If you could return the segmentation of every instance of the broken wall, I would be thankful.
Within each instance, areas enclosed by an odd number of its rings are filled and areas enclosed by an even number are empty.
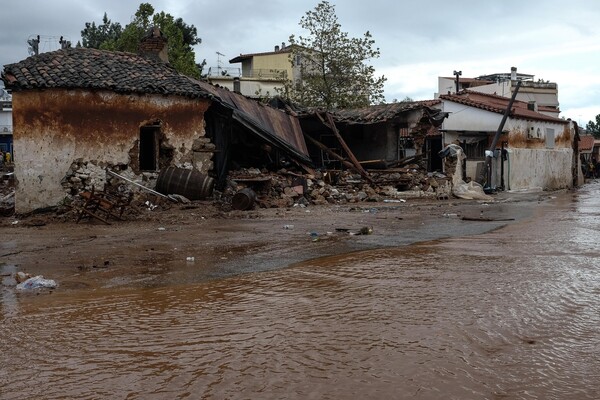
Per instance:
[[[139,153],[140,127],[159,124],[161,145],[169,147],[170,164],[178,166],[197,164],[192,147],[204,138],[204,113],[210,104],[209,100],[195,100],[172,96],[123,94],[104,91],[96,92],[76,90],[50,89],[42,91],[26,91],[13,93],[14,147],[18,160],[15,166],[15,174],[17,179],[16,194],[16,212],[21,213],[60,203],[67,194],[61,183],[71,171],[75,162],[93,171],[95,184],[102,185],[102,169],[116,165],[130,167],[134,173],[139,174]]]
[[[540,188],[547,190],[555,190],[573,187],[573,140],[575,136],[572,123],[566,124],[541,121],[534,121],[514,120],[507,124],[510,130],[508,136],[508,158],[506,162],[504,171],[506,187],[510,190],[518,190]]]

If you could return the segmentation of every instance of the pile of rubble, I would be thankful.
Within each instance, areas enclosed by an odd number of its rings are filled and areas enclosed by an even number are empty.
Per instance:
[[[412,198],[436,198],[440,188],[448,185],[449,180],[445,175],[438,173],[426,173],[417,164],[404,168],[370,171],[370,181],[357,174],[350,171],[317,171],[313,174],[300,174],[283,169],[276,172],[271,172],[254,168],[230,171],[227,188],[216,196],[222,203],[230,203],[235,194],[250,189],[255,196],[255,203],[264,208],[335,204],[385,201]]]
[[[12,164],[8,165],[3,163],[0,169],[0,216],[9,216],[13,214],[14,210],[15,201],[14,184],[15,186],[14,177],[14,165]]]
[[[350,170],[317,170],[312,173],[302,173],[297,170],[285,169],[274,171],[247,168],[229,171],[226,188],[221,191],[213,190],[212,197],[208,199],[217,209],[225,212],[233,209],[244,210],[256,207],[265,208],[305,207],[312,205],[342,204],[366,202],[398,202],[414,198],[440,198],[440,193],[445,193],[445,198],[449,197],[450,178],[440,173],[427,173],[421,164],[414,164],[399,168],[392,168],[377,170],[369,170],[366,177]],[[122,198],[129,197],[130,201],[122,216],[127,219],[139,217],[144,209],[152,211],[156,208],[169,209],[175,202],[186,203],[190,201],[178,201],[185,196],[174,196],[166,192],[162,198],[151,194],[162,195],[150,189],[140,191],[138,186],[152,187],[156,176],[137,176],[126,167],[118,174],[107,174],[105,166],[79,160],[73,163],[62,183],[68,198],[62,206],[54,208],[57,217],[70,221],[76,213],[68,211],[80,210],[85,207],[85,200],[80,194],[87,192],[109,194]],[[0,196],[1,203],[5,203],[6,217],[14,211],[14,187],[11,191]],[[0,212],[4,209],[0,203]]]

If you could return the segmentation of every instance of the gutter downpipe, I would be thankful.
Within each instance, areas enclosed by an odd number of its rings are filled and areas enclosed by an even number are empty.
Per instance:
[[[517,84],[506,109],[505,110],[500,124],[497,130],[493,140],[489,148],[486,152],[486,158],[485,162],[486,168],[484,169],[487,174],[487,184],[484,189],[491,190],[492,158],[494,154],[496,147],[498,141],[500,137],[509,113],[516,98],[519,89],[521,85],[521,80],[517,80]]]

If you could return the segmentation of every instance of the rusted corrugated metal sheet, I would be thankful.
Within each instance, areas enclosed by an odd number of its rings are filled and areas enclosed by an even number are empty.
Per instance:
[[[304,162],[311,163],[301,127],[297,117],[291,115],[285,112],[262,104],[258,102],[226,89],[216,87],[204,82],[198,82],[199,85],[214,96],[214,100],[235,111],[233,115],[237,120],[266,140],[292,153],[299,159]]]

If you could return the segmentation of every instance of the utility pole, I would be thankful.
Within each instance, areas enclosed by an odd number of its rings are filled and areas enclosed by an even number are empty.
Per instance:
[[[456,77],[456,93],[460,92],[459,91],[459,78],[462,74],[462,71],[456,71],[456,69],[453,73]]]
[[[27,42],[29,46],[29,51],[30,55],[38,55],[39,53],[40,34],[36,36],[38,37],[28,39]]]
[[[490,146],[486,152],[485,150],[486,157],[485,162],[485,166],[482,172],[485,176],[480,176],[478,181],[483,182],[485,178],[487,180],[486,185],[483,190],[488,189],[492,190],[491,184],[492,174],[492,159],[494,155],[498,141],[502,133],[505,124],[508,117],[510,113],[515,100],[522,82],[521,80],[517,80],[517,83],[510,100],[504,112],[502,119]]]

